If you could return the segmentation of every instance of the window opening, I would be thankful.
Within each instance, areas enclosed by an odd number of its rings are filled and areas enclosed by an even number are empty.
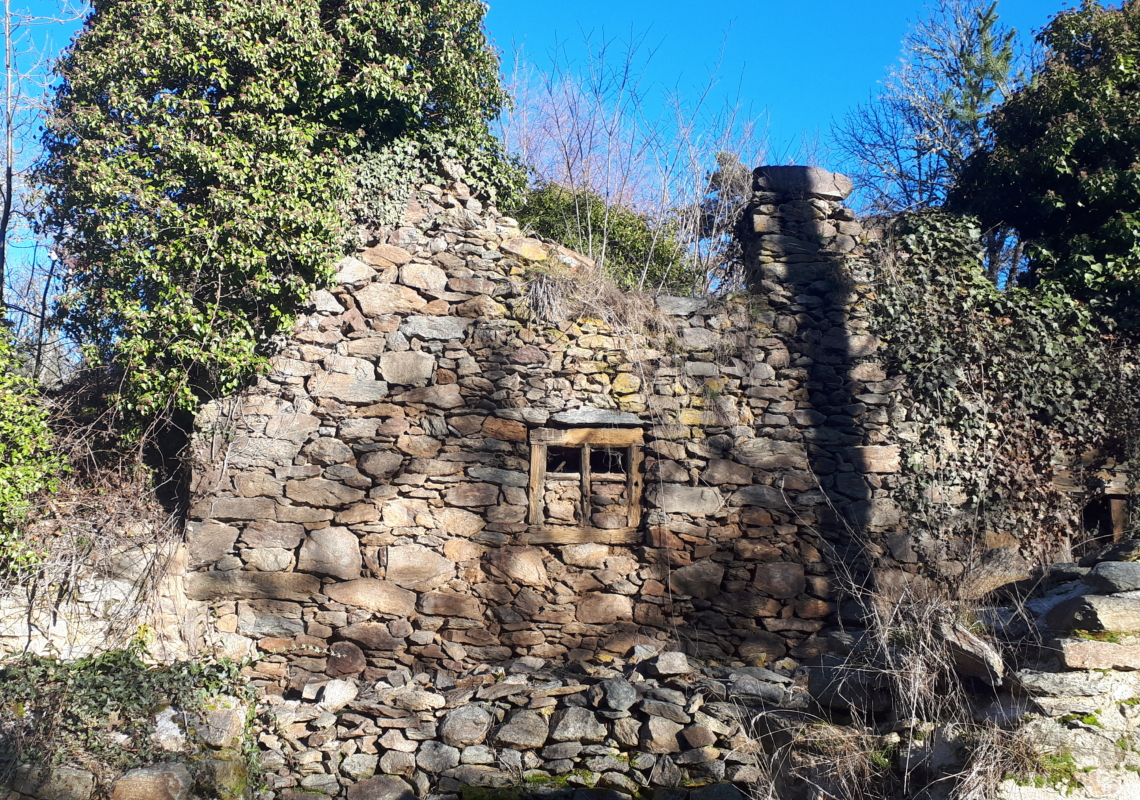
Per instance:
[[[622,477],[626,476],[626,453],[610,448],[591,450],[590,461],[591,472],[600,477],[604,476],[608,477],[612,475]]]
[[[547,477],[553,477],[557,476],[577,479],[581,469],[581,458],[582,452],[580,448],[560,447],[549,447],[547,451],[546,464]]]
[[[533,543],[567,544],[585,542],[636,543],[641,517],[641,447],[645,438],[641,429],[538,429],[531,432],[531,468],[527,539]]]

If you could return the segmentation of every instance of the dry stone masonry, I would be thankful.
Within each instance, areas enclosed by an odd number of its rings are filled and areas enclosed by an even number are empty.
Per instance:
[[[902,586],[925,579],[895,499],[901,459],[894,429],[906,430],[907,409],[879,361],[862,294],[864,230],[841,201],[852,189],[847,178],[811,168],[759,168],[744,241],[753,292],[720,299],[657,296],[645,330],[622,329],[598,319],[538,320],[527,300],[528,283],[541,275],[591,277],[594,266],[580,254],[524,234],[461,184],[425,186],[397,228],[366,232],[362,250],[339,263],[335,288],[318,292],[265,380],[246,394],[212,404],[199,418],[189,544],[189,597],[211,604],[222,650],[234,656],[261,654],[250,675],[285,710],[347,690],[355,733],[342,743],[331,723],[281,744],[284,789],[296,785],[297,757],[307,759],[300,787],[333,794],[368,772],[462,782],[493,764],[562,775],[586,768],[626,791],[651,783],[674,786],[691,774],[731,778],[738,772],[717,748],[740,732],[728,718],[696,724],[701,698],[725,700],[725,686],[764,671],[754,696],[783,697],[795,664],[828,652],[824,629],[837,615],[832,558],[851,549],[853,532],[874,543],[879,581]],[[496,669],[602,669],[635,653],[726,665],[720,689],[695,691],[690,678],[628,689],[629,705],[598,703],[567,678],[489,698],[486,682]],[[645,755],[644,765],[593,769],[630,747]],[[949,563],[945,553],[923,552],[923,561]],[[486,708],[466,705],[473,700],[509,700]],[[311,722],[283,711],[293,727]],[[487,728],[479,736],[446,733]]]

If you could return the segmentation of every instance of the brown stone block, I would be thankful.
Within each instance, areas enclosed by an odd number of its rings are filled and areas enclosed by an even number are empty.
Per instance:
[[[320,580],[314,576],[298,573],[260,573],[233,571],[229,572],[196,572],[186,576],[186,591],[189,598],[195,600],[273,599],[280,600],[307,601],[320,591]]]
[[[806,587],[803,565],[786,562],[773,562],[757,566],[754,581],[756,588],[773,597],[784,599],[794,597],[802,593]]]
[[[487,417],[483,423],[481,431],[485,437],[506,441],[526,442],[528,434],[528,430],[525,423],[493,417]]]

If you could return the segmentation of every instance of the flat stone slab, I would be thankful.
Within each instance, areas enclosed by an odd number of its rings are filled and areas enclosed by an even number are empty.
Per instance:
[[[850,195],[854,187],[852,181],[844,175],[813,167],[799,166],[760,166],[753,171],[756,188],[801,198],[814,198],[839,201]]]
[[[1065,633],[1075,630],[1115,632],[1123,633],[1140,631],[1140,598],[1088,595],[1072,599],[1058,605],[1046,614],[1046,622],[1051,630]]]
[[[1068,669],[1083,670],[1140,670],[1140,641],[1132,643],[1119,643],[1086,639],[1069,638],[1059,641],[1060,660]]]
[[[1140,563],[1133,562],[1105,561],[1095,565],[1083,578],[1084,583],[1097,590],[1108,594],[1140,590]]]
[[[556,413],[549,419],[556,423],[568,425],[582,425],[586,426],[597,425],[632,426],[642,425],[643,421],[637,414],[606,409],[582,407],[574,410]]]

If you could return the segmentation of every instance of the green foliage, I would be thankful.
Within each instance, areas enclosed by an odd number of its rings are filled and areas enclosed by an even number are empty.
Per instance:
[[[916,514],[931,524],[959,526],[963,544],[979,532],[1008,531],[1046,552],[1069,537],[1079,541],[1079,496],[1061,494],[1052,481],[1058,462],[1074,464],[1079,477],[1079,456],[1095,451],[1102,458],[1123,461],[1133,453],[1137,414],[1138,378],[1131,366],[1134,354],[1119,341],[1100,333],[1089,310],[1051,283],[1032,289],[998,290],[984,273],[977,221],[941,213],[925,213],[902,218],[894,231],[896,238],[884,267],[889,274],[874,310],[876,332],[886,341],[889,366],[906,377],[917,404],[909,415],[914,443],[906,469],[912,478],[905,490]]]
[[[190,712],[203,708],[207,699],[224,693],[249,702],[253,695],[240,674],[240,664],[226,660],[214,663],[198,660],[155,666],[143,662],[144,648],[137,640],[129,648],[71,661],[28,655],[0,664],[0,741],[9,753],[0,752],[0,769],[6,756],[15,756],[15,763],[56,764],[66,761],[81,763],[94,757],[107,767],[119,770],[170,758],[152,739],[155,714],[169,706]]]
[[[1011,225],[1028,244],[1030,280],[1059,282],[1068,293],[1133,331],[1140,325],[1140,130],[1134,122],[1140,115],[1140,5],[1130,2],[1112,10],[1088,0],[1079,9],[1059,13],[1038,37],[1050,52],[1041,72],[990,116],[993,144],[979,151],[971,160],[951,200],[955,207],[977,215],[984,226]]]
[[[548,183],[528,193],[523,204],[514,213],[521,224],[594,260],[624,289],[664,290],[686,294],[690,292],[697,278],[686,252],[678,240],[676,227],[618,204],[609,204],[598,194],[588,190],[572,191],[553,183]]]
[[[172,407],[191,411],[202,397],[231,392],[264,366],[267,340],[290,327],[293,313],[315,288],[326,283],[346,235],[355,167],[370,154],[432,153],[472,162],[487,191],[519,182],[486,127],[506,99],[498,82],[498,63],[482,32],[483,4],[474,0],[286,0],[274,3],[231,3],[226,0],[98,0],[82,32],[58,66],[61,81],[45,138],[47,157],[38,175],[51,208],[45,226],[58,236],[68,264],[69,293],[61,306],[67,330],[88,346],[89,359],[121,372],[120,407],[143,420]],[[371,190],[396,195],[411,176],[391,173]]]
[[[32,499],[39,494],[56,489],[59,474],[65,469],[64,461],[55,449],[46,409],[40,403],[34,383],[19,374],[19,363],[12,345],[0,337],[0,569],[13,569],[35,562],[37,555],[28,545],[20,534],[19,526],[28,516]]]

